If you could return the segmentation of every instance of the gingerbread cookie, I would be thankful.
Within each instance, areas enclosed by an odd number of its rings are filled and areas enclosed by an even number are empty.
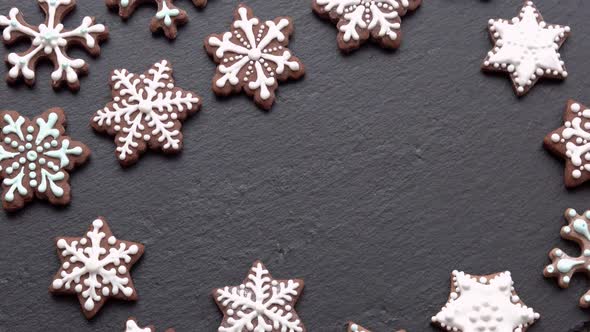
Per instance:
[[[372,332],[367,329],[353,322],[349,322],[348,325],[348,332]],[[407,332],[404,330],[400,330],[396,332]]]
[[[90,150],[80,142],[73,140],[65,134],[66,118],[62,109],[54,108],[31,120],[13,111],[0,111],[0,176],[2,180],[2,202],[3,208],[9,211],[14,211],[22,208],[36,197],[43,200],[47,200],[53,205],[67,205],[71,199],[71,191],[69,183],[69,172],[87,160],[90,155]]]
[[[241,332],[254,331],[277,332],[305,332],[306,330],[294,307],[304,287],[304,281],[299,279],[279,280],[273,279],[266,267],[259,261],[255,261],[247,277],[240,286],[228,286],[213,290],[213,297],[224,316],[218,332]]]
[[[432,317],[432,322],[446,330],[460,332],[483,331],[512,332],[523,332],[541,316],[532,309],[526,306],[516,293],[511,276],[509,271],[483,276],[474,276],[457,271],[452,272],[451,292],[447,303],[437,315]]]
[[[125,332],[156,332],[155,326],[151,325],[143,328],[139,327],[135,318],[134,317],[130,317],[127,321],[125,327]],[[175,332],[175,330],[173,329],[169,329],[165,331],[168,332]]]
[[[275,100],[275,92],[278,87],[278,82],[290,79],[300,79],[304,74],[304,66],[298,58],[292,55],[291,51],[287,48],[290,36],[293,32],[293,25],[290,17],[279,17],[272,21],[264,22],[255,17],[251,9],[241,3],[235,12],[231,31],[221,34],[210,35],[205,41],[205,47],[208,53],[218,65],[213,81],[213,90],[217,95],[225,96],[242,91],[253,97],[257,105],[266,110],[270,110]]]
[[[385,48],[394,49],[400,46],[402,37],[401,28],[401,17],[412,11],[416,10],[420,5],[422,0],[313,0],[312,6],[315,13],[324,18],[330,19],[336,24],[339,31],[337,39],[338,47],[346,53],[357,49],[370,38]]]
[[[558,157],[565,159],[565,184],[567,188],[572,188],[582,184],[590,179],[590,144],[587,143],[590,139],[590,109],[583,105],[572,100],[569,100],[564,114],[564,126],[561,127],[549,133],[544,139],[544,147]]]
[[[142,255],[145,247],[139,243],[117,239],[113,234],[104,218],[100,217],[93,222],[85,236],[81,237],[61,237],[56,239],[57,252],[62,264],[60,269],[56,274],[50,288],[50,292],[61,294],[76,294],[87,319],[94,317],[109,298],[133,301],[137,300],[137,294],[130,273],[130,269]]]
[[[181,122],[185,120],[188,115],[199,110],[201,105],[201,99],[195,93],[175,87],[172,67],[168,61],[164,60],[155,64],[146,73],[139,75],[133,74],[124,69],[113,71],[110,84],[112,91],[113,101],[106,105],[103,109],[96,112],[92,120],[92,126],[96,131],[106,133],[115,137],[116,151],[117,158],[123,166],[127,166],[136,163],[141,155],[148,147],[153,150],[161,150],[167,153],[177,153],[182,149],[183,137],[181,130],[182,126]]]
[[[108,38],[108,30],[103,24],[96,24],[93,17],[85,17],[80,26],[72,30],[65,30],[61,20],[76,7],[76,0],[37,0],[40,6],[46,15],[45,22],[35,27],[27,23],[18,8],[12,8],[8,17],[0,15],[0,26],[5,27],[3,34],[5,44],[9,45],[23,39],[30,39],[32,45],[27,51],[20,53],[10,53],[5,60],[11,68],[7,76],[7,82],[16,83],[20,78],[24,78],[25,83],[31,86],[35,83],[35,69],[38,62],[42,60],[48,60],[53,63],[55,69],[51,75],[53,88],[58,88],[66,83],[71,90],[76,90],[80,89],[79,75],[88,73],[88,66],[84,60],[70,58],[67,54],[67,50],[73,46],[80,46],[93,56],[97,56],[101,53],[99,43]]]
[[[588,224],[590,220],[590,211],[586,211],[584,214],[580,215],[573,209],[567,209],[565,213],[565,218],[568,224],[561,228],[560,234],[562,238],[576,242],[581,247],[581,255],[574,257],[569,256],[560,249],[556,248],[552,250],[549,255],[552,263],[544,269],[544,276],[557,278],[560,288],[567,288],[574,274],[579,273],[584,273],[590,276],[590,232]],[[579,299],[579,305],[584,308],[590,307],[590,290]]]
[[[526,94],[536,83],[542,77],[557,79],[565,79],[568,74],[558,51],[561,46],[570,34],[570,27],[546,23],[539,12],[531,1],[525,1],[519,15],[510,20],[498,19],[489,19],[488,27],[491,39],[495,45],[484,60],[482,67],[483,71],[498,72],[508,72],[512,81],[514,90],[519,97]]]
[[[150,25],[150,31],[155,32],[162,30],[168,39],[175,39],[177,35],[177,26],[185,24],[189,20],[186,11],[180,9],[173,4],[174,0],[105,0],[108,7],[115,10],[118,9],[119,15],[124,19],[129,18],[139,5],[149,2],[155,2],[158,8],[156,14],[152,19]],[[203,8],[207,5],[207,0],[193,0],[194,5],[199,8]]]

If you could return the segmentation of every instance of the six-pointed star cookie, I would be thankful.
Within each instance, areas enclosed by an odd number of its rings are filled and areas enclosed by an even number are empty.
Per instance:
[[[234,15],[235,19],[232,25],[232,30],[223,34],[213,34],[205,39],[205,49],[218,65],[213,81],[213,90],[216,94],[224,96],[244,90],[249,96],[253,96],[257,105],[266,110],[270,110],[275,100],[275,91],[278,87],[278,82],[290,79],[298,79],[304,75],[304,66],[298,58],[292,55],[287,46],[289,42],[289,37],[293,32],[293,25],[290,17],[279,17],[272,21],[263,22],[254,16],[250,8],[242,4],[237,9]]]
[[[37,26],[30,25],[24,19],[18,8],[11,8],[8,17],[0,15],[0,26],[5,26],[3,34],[5,44],[13,44],[22,39],[31,39],[31,46],[27,51],[20,53],[10,53],[5,60],[11,67],[7,77],[8,83],[13,83],[23,76],[27,85],[33,85],[35,81],[35,68],[38,62],[45,59],[53,63],[55,69],[51,75],[53,88],[58,88],[65,82],[71,90],[78,90],[80,86],[78,75],[88,73],[88,66],[84,60],[70,58],[67,54],[67,49],[73,46],[81,46],[93,56],[98,56],[100,52],[99,43],[107,39],[108,31],[104,25],[95,23],[94,17],[85,17],[80,26],[72,30],[66,30],[61,22],[66,15],[76,7],[76,0],[37,0],[40,6],[46,14],[45,22]]]
[[[175,39],[177,35],[177,26],[184,24],[188,21],[188,17],[187,12],[178,8],[174,5],[174,0],[150,0],[157,4],[158,9],[156,14],[152,19],[150,25],[151,32],[155,32],[162,29],[166,37],[170,39]],[[119,15],[124,19],[128,19],[140,5],[151,1],[141,0],[106,0],[106,3],[109,8],[115,9],[119,8]],[[194,5],[201,9],[207,5],[207,0],[193,0]]]
[[[81,237],[60,237],[56,239],[57,252],[62,264],[60,269],[56,274],[50,288],[50,293],[76,294],[78,298],[85,316],[89,319],[96,315],[109,297],[123,300],[136,301],[137,295],[130,273],[130,269],[142,255],[145,247],[139,243],[121,240],[117,239],[112,233],[105,219],[100,217],[93,222],[85,236]]]
[[[46,200],[55,205],[67,205],[71,199],[71,190],[69,182],[69,172],[87,160],[90,155],[90,150],[80,142],[73,140],[65,134],[66,117],[62,109],[54,108],[31,120],[13,111],[0,111],[0,179],[2,179],[2,204],[5,209],[10,211],[19,210],[35,198]]]
[[[168,61],[163,60],[141,75],[132,74],[125,69],[114,70],[111,76],[111,84],[113,100],[102,109],[97,111],[92,120],[92,127],[99,132],[104,132],[115,136],[116,152],[117,157],[122,165],[126,166],[136,163],[141,155],[148,147],[153,150],[161,150],[167,153],[177,153],[182,149],[183,137],[181,130],[182,122],[190,114],[200,110],[201,100],[194,92],[188,91],[175,87],[172,68]]]
[[[545,77],[557,79],[563,79],[567,77],[567,71],[558,51],[570,33],[570,27],[546,23],[539,12],[531,1],[526,1],[519,15],[511,20],[497,19],[489,19],[489,30],[491,38],[495,45],[483,62],[482,69],[486,71],[499,72],[508,72],[512,81],[514,89],[517,95],[521,96],[527,93],[541,77]]]
[[[544,147],[557,156],[565,159],[566,163],[565,170],[565,185],[569,188],[575,187],[589,180],[590,180],[590,109],[579,103],[569,99],[564,115],[564,125],[548,134],[544,140]]]
[[[135,318],[134,317],[130,317],[127,321],[125,325],[125,332],[156,332],[155,326],[151,325],[143,328],[139,327]],[[169,329],[165,331],[168,332],[175,332],[175,330],[173,329]]]
[[[313,10],[319,15],[324,18],[328,18],[335,22],[339,31],[337,39],[338,45],[342,51],[347,52],[357,49],[366,41],[370,39],[377,41],[382,47],[389,48],[397,48],[400,46],[402,37],[401,28],[401,17],[407,14],[408,11],[416,10],[421,5],[421,0],[313,0]]]
[[[371,331],[353,322],[349,322],[348,325],[348,332],[371,332]],[[404,330],[400,330],[396,332],[407,332]]]
[[[268,270],[260,261],[255,261],[247,277],[240,286],[228,286],[213,290],[213,297],[224,316],[218,332],[239,332],[254,331],[277,332],[302,332],[307,331],[297,314],[294,307],[304,287],[304,281],[299,279],[279,280],[273,279]]]
[[[437,315],[432,317],[432,322],[449,331],[465,332],[482,331],[507,332],[524,332],[540,315],[534,312],[532,308],[527,307],[520,299],[514,289],[510,272],[504,272],[483,276],[473,276],[457,271],[452,272],[451,292],[447,303]]]

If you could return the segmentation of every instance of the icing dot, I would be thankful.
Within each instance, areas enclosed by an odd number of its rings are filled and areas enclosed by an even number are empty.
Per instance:
[[[26,136],[26,140],[28,141],[32,141],[33,139],[33,135],[29,134]]]
[[[29,133],[33,133],[34,131],[34,127],[32,126],[28,126],[27,128],[27,132]]]
[[[80,244],[85,245],[86,245],[87,241],[87,239],[85,238],[83,238],[80,240]]]
[[[113,245],[116,243],[116,238],[114,236],[110,236],[108,239],[108,244]]]
[[[580,104],[576,103],[573,103],[571,106],[571,110],[574,112],[579,112],[581,108]]]
[[[80,284],[79,284],[75,286],[75,291],[78,293],[82,292],[83,288],[84,287]]]
[[[54,289],[58,289],[62,288],[63,284],[63,281],[60,279],[56,279],[52,282],[52,286]]]
[[[581,177],[582,174],[581,171],[576,169],[576,171],[575,169],[572,173],[572,176],[577,179]]]
[[[38,183],[36,180],[31,180],[30,182],[30,186],[34,188],[35,187],[37,187]]]
[[[119,266],[117,270],[119,274],[125,274],[127,271],[126,267],[124,266]]]

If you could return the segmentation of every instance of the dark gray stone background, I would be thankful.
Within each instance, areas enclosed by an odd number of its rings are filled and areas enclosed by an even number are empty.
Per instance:
[[[481,74],[480,63],[491,46],[486,30],[488,18],[516,16],[520,0],[432,0],[403,21],[404,43],[398,52],[387,52],[371,44],[346,57],[336,47],[336,27],[312,14],[309,0],[249,0],[257,15],[265,20],[288,14],[295,20],[295,35],[289,47],[304,61],[308,73],[302,81],[281,85],[275,107],[268,113],[259,110],[247,96],[217,99],[209,88],[215,67],[201,46],[209,33],[227,31],[236,1],[212,0],[204,11],[196,10],[189,0],[176,2],[189,12],[191,22],[181,30],[175,43],[147,29],[155,8],[143,6],[126,24],[100,0],[79,0],[78,9],[66,20],[66,27],[75,27],[84,15],[94,15],[112,30],[98,60],[78,50],[70,53],[89,60],[90,72],[78,94],[51,90],[49,65],[38,69],[36,88],[0,86],[0,107],[32,117],[55,105],[67,111],[69,135],[88,144],[94,152],[90,163],[72,174],[73,202],[64,210],[37,201],[15,215],[0,213],[0,331],[122,331],[126,317],[134,315],[144,324],[154,323],[160,331],[171,326],[180,331],[216,331],[222,317],[210,295],[211,288],[241,283],[254,259],[262,259],[276,278],[304,277],[307,286],[296,308],[309,331],[342,331],[349,318],[380,332],[406,327],[410,332],[435,331],[429,320],[448,299],[450,271],[457,268],[476,275],[511,270],[520,297],[542,315],[530,331],[564,331],[590,318],[589,311],[577,308],[578,299],[590,286],[584,276],[577,276],[568,290],[560,290],[555,281],[542,278],[549,250],[557,245],[576,255],[579,249],[558,237],[565,208],[590,209],[590,185],[570,192],[563,187],[563,163],[542,149],[543,136],[560,125],[567,98],[590,104],[590,24],[590,7],[585,0],[544,0],[537,3],[547,22],[571,25],[573,34],[561,50],[570,74],[564,83],[541,82],[525,98],[514,97],[508,77]],[[185,149],[177,158],[148,152],[135,167],[123,170],[115,159],[113,138],[95,134],[88,125],[92,114],[110,100],[109,72],[117,67],[140,73],[163,57],[173,62],[178,86],[199,92],[205,105],[201,113],[184,123]],[[54,297],[46,291],[59,265],[53,242],[55,236],[81,236],[96,216],[106,216],[117,237],[145,243],[147,252],[131,272],[141,300],[133,304],[112,300],[89,323],[82,315],[76,297]],[[41,23],[42,15],[34,0],[2,0],[0,10],[4,14],[17,5],[30,22]],[[1,57],[10,51],[1,46]]]

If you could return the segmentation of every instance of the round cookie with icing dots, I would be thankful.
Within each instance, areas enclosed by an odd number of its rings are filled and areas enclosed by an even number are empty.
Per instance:
[[[275,100],[275,92],[278,87],[278,82],[290,79],[300,79],[304,74],[304,67],[301,61],[287,48],[290,36],[293,32],[293,24],[290,17],[279,17],[272,21],[262,21],[255,17],[251,9],[241,3],[235,12],[234,19],[231,30],[222,34],[213,34],[205,39],[205,49],[218,65],[216,73],[213,79],[212,89],[217,95],[226,96],[244,90],[249,96],[253,96],[256,104],[266,110],[270,110]]]
[[[91,125],[96,131],[110,135],[115,136],[116,152],[117,159],[124,166],[129,166],[137,162],[141,154],[148,149],[161,150],[165,153],[177,153],[181,151],[183,142],[182,123],[189,115],[198,111],[201,106],[201,99],[196,93],[184,90],[175,86],[172,65],[166,60],[162,60],[151,67],[148,71],[139,75],[131,73],[125,69],[119,69],[112,72],[110,85],[111,85],[113,100],[102,109],[97,111],[92,120]]]
[[[137,294],[130,273],[131,268],[143,254],[144,248],[143,244],[118,239],[113,234],[104,218],[100,217],[92,222],[88,232],[83,237],[60,237],[56,239],[57,252],[61,262],[61,267],[56,274],[50,287],[50,292],[60,294],[72,294],[77,296],[84,314],[87,319],[94,317],[109,298],[131,301],[137,300]]]
[[[124,19],[128,19],[140,5],[150,2],[155,2],[158,8],[156,14],[152,19],[150,25],[150,30],[153,32],[157,32],[158,30],[162,30],[167,38],[174,39],[177,37],[177,26],[182,25],[188,22],[188,16],[185,10],[180,9],[174,5],[174,0],[105,0],[108,7],[115,10],[118,9],[119,15]],[[203,8],[207,5],[207,0],[193,0],[194,5],[199,8]]]
[[[446,330],[460,332],[485,331],[508,332],[523,332],[541,316],[531,308],[526,306],[515,292],[510,272],[504,272],[483,276],[474,276],[454,270],[452,274],[451,291],[448,301],[438,314],[432,317],[432,322]]]
[[[560,234],[563,239],[570,240],[578,244],[581,249],[581,255],[574,257],[568,255],[562,250],[558,248],[552,249],[549,255],[552,263],[544,268],[544,276],[556,278],[560,287],[565,288],[569,287],[570,282],[574,274],[579,273],[583,273],[590,276],[590,229],[589,225],[590,219],[590,210],[582,214],[578,214],[575,209],[568,209],[564,212],[567,225],[561,228]],[[590,308],[590,290],[579,299],[579,305],[584,308]]]
[[[349,322],[348,325],[348,332],[371,332],[371,331],[353,322]],[[404,330],[400,330],[396,332],[407,332]]]
[[[88,73],[88,66],[83,59],[75,59],[68,56],[67,51],[71,46],[80,46],[93,56],[97,56],[101,53],[99,43],[108,38],[108,30],[103,24],[96,24],[93,17],[85,17],[80,25],[72,30],[67,30],[61,22],[65,16],[75,8],[77,0],[37,0],[40,6],[46,15],[45,22],[37,26],[27,23],[18,8],[12,8],[7,16],[0,16],[0,26],[4,27],[3,36],[4,42],[9,45],[28,38],[31,42],[31,48],[21,53],[10,53],[5,60],[11,68],[7,76],[8,83],[14,83],[23,77],[26,84],[31,85],[35,83],[35,70],[38,63],[42,60],[48,60],[53,63],[55,69],[51,75],[52,84],[54,88],[58,88],[65,84],[72,90],[80,89],[79,75]]]
[[[135,318],[134,317],[130,317],[127,321],[125,325],[125,332],[156,332],[155,326],[151,325],[143,328],[139,327]],[[168,332],[175,332],[175,330],[173,329],[169,329],[165,331]]]
[[[369,39],[376,41],[383,47],[393,49],[398,48],[402,42],[401,17],[412,11],[416,10],[423,0],[313,0],[312,9],[321,17],[329,19],[336,23],[339,31],[337,41],[340,51],[349,52],[357,49]]]
[[[495,45],[483,62],[482,70],[492,72],[506,72],[510,75],[515,93],[519,96],[525,95],[537,82],[542,77],[557,79],[565,79],[568,74],[558,50],[570,34],[570,27],[546,23],[532,1],[525,1],[519,15],[510,20],[500,19],[489,19],[488,26],[490,36]]]
[[[0,179],[2,179],[2,194],[1,198],[4,209],[11,211],[19,210],[35,198],[46,200],[55,205],[67,205],[71,199],[71,190],[69,182],[69,172],[79,165],[84,163],[90,157],[90,151],[86,145],[72,139],[65,134],[66,118],[62,109],[54,108],[31,120],[13,111],[0,111]]]
[[[590,180],[590,109],[580,103],[573,100],[569,100],[564,113],[563,122],[563,126],[551,132],[545,137],[543,142],[546,149],[558,157],[565,159],[565,166],[564,179],[566,187],[571,188],[578,186],[589,180]]]

